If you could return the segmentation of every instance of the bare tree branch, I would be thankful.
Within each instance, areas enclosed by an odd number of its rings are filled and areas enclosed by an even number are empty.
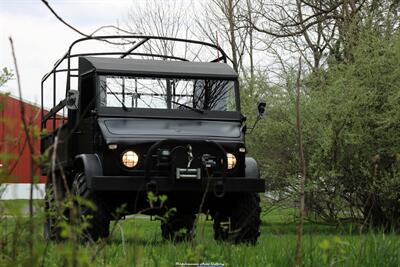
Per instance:
[[[31,238],[29,238],[28,242],[31,260],[34,257],[33,252],[33,242],[32,238],[34,233],[33,208],[33,198],[34,176],[35,169],[34,166],[34,152],[35,154],[34,147],[32,137],[30,132],[29,125],[26,118],[26,114],[25,105],[22,96],[22,89],[17,61],[12,37],[9,37],[15,69],[17,81],[18,88],[19,98],[20,103],[19,104],[21,120],[23,125],[23,129],[25,134],[29,150],[30,156],[30,165],[29,163],[31,177],[30,186],[29,210],[29,230]]]
[[[79,30],[75,27],[68,23],[60,16],[57,13],[50,5],[46,0],[41,0],[44,4],[58,20],[71,29],[77,33],[85,37],[90,38],[94,38],[94,34],[95,34],[101,30],[107,28],[113,28],[118,30],[129,34],[133,34],[133,32],[130,32],[119,28],[115,26],[102,26],[95,30],[90,35],[86,34]],[[111,44],[123,45],[126,44],[131,44],[131,42],[123,43],[114,42],[107,40],[100,40],[102,41]]]
[[[68,23],[56,13],[52,7],[49,4],[46,0],[41,0],[43,4],[45,4],[48,9],[52,12],[55,17],[65,25],[76,32],[86,37],[90,37],[90,35],[88,35],[80,31]]]

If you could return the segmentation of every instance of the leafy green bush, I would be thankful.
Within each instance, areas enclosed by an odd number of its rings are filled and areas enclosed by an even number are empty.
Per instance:
[[[302,114],[304,143],[307,166],[307,208],[309,213],[328,222],[339,223],[343,218],[379,227],[400,229],[400,64],[400,38],[399,34],[386,36],[372,30],[360,33],[358,44],[352,50],[353,62],[331,62],[328,68],[316,71],[305,76],[302,83]],[[276,191],[280,198],[288,197],[292,202],[296,197],[299,168],[298,149],[295,124],[294,82],[296,74],[288,75],[283,86],[271,86],[264,82],[265,77],[261,75],[255,83],[255,94],[248,94],[249,89],[246,85],[242,92],[242,100],[244,111],[252,115],[256,100],[260,95],[267,100],[267,117],[247,139],[249,151],[260,163],[270,191]],[[250,121],[255,118],[250,115]]]

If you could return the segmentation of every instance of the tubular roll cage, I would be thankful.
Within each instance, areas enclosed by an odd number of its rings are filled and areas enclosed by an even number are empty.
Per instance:
[[[41,81],[41,129],[43,130],[46,126],[47,121],[51,119],[53,123],[52,125],[53,131],[56,129],[56,120],[64,120],[65,118],[61,117],[57,117],[57,113],[67,105],[67,95],[70,88],[70,81],[71,77],[78,77],[78,74],[71,74],[71,72],[77,72],[78,68],[71,68],[71,58],[86,56],[102,56],[111,55],[120,56],[121,59],[131,55],[147,57],[156,57],[165,59],[169,59],[185,61],[191,61],[185,58],[159,54],[145,53],[140,53],[134,52],[135,50],[150,40],[162,40],[176,42],[196,44],[213,48],[217,50],[218,54],[217,58],[208,62],[222,62],[227,63],[228,58],[225,52],[217,45],[201,41],[187,39],[155,36],[137,35],[108,35],[104,36],[94,36],[86,37],[76,40],[70,45],[68,50],[63,57],[56,62],[52,70],[48,73],[44,75]],[[78,43],[90,40],[106,41],[110,39],[141,39],[132,42],[133,46],[126,51],[116,52],[104,52],[82,53],[72,54],[71,52],[73,47]],[[49,77],[53,76],[53,107],[45,116],[44,111],[44,84]],[[61,73],[63,72],[67,72],[66,83],[65,99],[56,104],[56,77],[57,73]],[[67,59],[67,68],[63,69],[59,69],[60,65]],[[220,52],[222,56],[218,56]]]

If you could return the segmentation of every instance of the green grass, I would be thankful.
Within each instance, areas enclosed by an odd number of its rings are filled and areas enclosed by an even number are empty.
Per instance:
[[[40,218],[36,218],[34,240],[35,254],[32,261],[29,257],[27,242],[28,234],[27,218],[9,218],[1,222],[0,250],[1,254],[0,266],[74,266],[75,262],[79,266],[177,266],[176,263],[222,263],[226,266],[293,266],[294,248],[296,238],[295,211],[290,209],[285,210],[281,209],[263,215],[263,223],[261,229],[261,235],[256,246],[241,245],[237,246],[225,243],[218,243],[213,240],[212,222],[206,221],[202,218],[198,224],[195,242],[175,244],[161,240],[160,222],[142,218],[128,219],[120,223],[121,227],[117,226],[107,244],[83,244],[79,245],[66,242],[46,244],[41,236],[42,230]],[[400,266],[400,237],[395,234],[385,234],[378,232],[360,233],[354,230],[350,226],[336,227],[306,223],[303,245],[303,266]],[[18,255],[12,259],[11,253],[14,235],[17,235]],[[15,231],[15,225],[19,225],[17,231]]]

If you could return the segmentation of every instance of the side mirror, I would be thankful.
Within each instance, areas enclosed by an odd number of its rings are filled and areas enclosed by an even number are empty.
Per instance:
[[[75,90],[69,90],[67,94],[66,104],[67,108],[71,110],[75,110],[78,109],[79,99],[79,91]]]
[[[256,126],[259,120],[265,115],[266,103],[264,100],[259,100],[257,103],[257,107],[258,115],[254,123],[253,127],[249,128],[251,129],[250,133],[252,133]]]
[[[258,116],[259,117],[263,117],[265,113],[266,103],[264,100],[259,100],[257,104]]]

